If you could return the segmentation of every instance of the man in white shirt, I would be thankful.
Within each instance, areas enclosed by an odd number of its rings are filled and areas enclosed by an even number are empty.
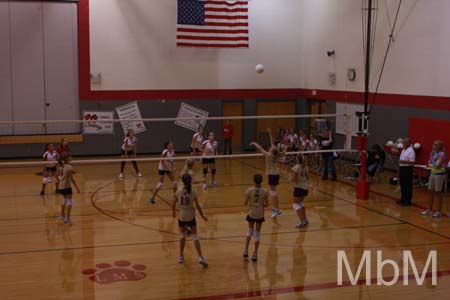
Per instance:
[[[414,149],[412,145],[411,139],[406,138],[402,141],[404,146],[399,159],[399,180],[401,188],[401,200],[396,204],[400,204],[403,206],[410,206],[411,204],[413,188],[413,170],[415,162],[415,153]]]

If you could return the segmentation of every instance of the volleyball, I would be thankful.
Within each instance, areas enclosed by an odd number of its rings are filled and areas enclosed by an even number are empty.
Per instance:
[[[415,148],[413,149],[420,149],[421,148],[421,144],[419,143],[415,143],[413,147]]]
[[[386,144],[386,146],[390,147],[394,146],[394,142],[392,141],[388,141]]]
[[[261,64],[257,64],[259,65],[256,65],[255,69],[256,73],[261,74],[264,72],[264,66]]]

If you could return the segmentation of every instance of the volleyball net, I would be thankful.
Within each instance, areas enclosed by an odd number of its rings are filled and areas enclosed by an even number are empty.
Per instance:
[[[112,113],[99,113],[83,114],[83,119],[77,120],[15,121],[0,121],[0,142],[2,149],[0,156],[0,168],[11,167],[43,166],[49,163],[42,158],[48,144],[53,144],[55,150],[64,143],[68,144],[74,165],[93,164],[112,164],[122,161],[153,162],[168,159],[183,161],[192,157],[190,153],[194,134],[202,127],[201,135],[205,141],[209,139],[210,133],[214,133],[218,146],[213,158],[220,159],[242,159],[263,157],[250,143],[257,142],[265,149],[270,148],[270,137],[285,157],[291,159],[298,153],[309,154],[317,156],[322,153],[331,153],[336,157],[353,162],[358,156],[357,150],[353,147],[358,121],[356,116],[348,114],[279,115],[237,116],[218,117],[191,115],[163,118],[115,118]],[[136,137],[136,156],[121,157],[123,143],[131,129]],[[177,155],[173,158],[164,158],[160,155],[169,140],[172,144]],[[332,137],[332,145],[327,144],[328,137]],[[320,163],[318,160],[315,167],[319,168]]]

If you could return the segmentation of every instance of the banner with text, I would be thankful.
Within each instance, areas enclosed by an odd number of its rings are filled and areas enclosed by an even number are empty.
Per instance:
[[[138,104],[136,101],[115,108],[119,119],[123,120],[138,119],[142,119],[141,113],[138,106]],[[145,124],[141,121],[120,121],[125,135],[126,135],[130,129],[133,129],[135,134],[137,134],[146,131]]]
[[[185,103],[182,103],[179,110],[177,117],[178,118],[194,118],[207,117],[209,116],[209,112],[203,110],[192,106]],[[206,121],[207,120],[198,120],[192,119],[194,120],[177,120],[176,119],[175,124],[181,127],[191,130],[195,132],[197,131],[199,126],[201,126],[205,127]]]
[[[114,126],[114,122],[106,122],[109,120],[113,120],[114,116],[114,111],[83,111],[83,119],[90,122],[83,123],[83,134],[113,134]]]

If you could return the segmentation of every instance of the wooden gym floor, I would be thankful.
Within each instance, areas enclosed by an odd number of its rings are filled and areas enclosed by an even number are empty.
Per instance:
[[[291,206],[292,185],[283,179],[279,189],[283,213],[277,220],[271,220],[267,211],[258,263],[244,262],[241,257],[246,233],[245,210],[243,206],[243,192],[251,183],[252,175],[257,172],[262,173],[263,159],[237,159],[218,161],[218,188],[200,193],[200,200],[209,218],[207,223],[197,219],[203,252],[210,265],[206,270],[198,265],[192,243],[188,238],[185,265],[177,264],[178,236],[176,219],[172,218],[168,202],[172,199],[168,181],[154,207],[147,202],[156,181],[156,163],[140,164],[144,178],[136,179],[129,164],[125,180],[117,181],[118,165],[91,165],[76,167],[78,181],[83,192],[74,196],[73,225],[58,222],[61,198],[52,193],[43,197],[39,196],[41,178],[35,175],[39,168],[3,169],[0,176],[0,269],[0,299],[7,299],[300,299],[398,299],[402,297],[413,299],[450,299],[450,218],[446,217],[437,220],[421,216],[419,206],[425,205],[426,195],[425,190],[416,190],[414,201],[418,206],[405,208],[397,206],[393,200],[398,194],[394,186],[375,184],[369,201],[356,201],[353,186],[340,182],[322,182],[316,174],[310,177],[310,192],[306,204],[310,225],[307,229],[295,229],[296,218]],[[397,260],[402,271],[402,250],[411,250],[420,273],[430,250],[438,251],[438,286],[431,286],[431,278],[427,278],[423,286],[418,286],[413,279],[408,287],[399,283],[393,286],[364,285],[337,287],[337,250],[345,250],[354,272],[364,249],[373,250],[371,278],[376,278],[375,250],[383,250],[383,258]],[[388,277],[393,274],[393,269],[387,266],[383,273]],[[197,176],[202,175],[198,163],[195,167]],[[344,282],[350,280],[344,272]]]

